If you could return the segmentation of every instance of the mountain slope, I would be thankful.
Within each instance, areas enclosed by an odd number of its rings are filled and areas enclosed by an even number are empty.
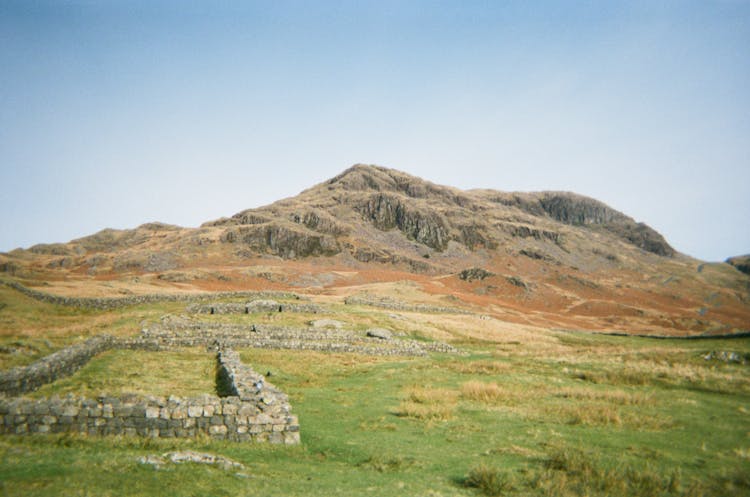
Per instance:
[[[153,222],[131,230],[108,230],[64,244],[39,245],[0,256],[0,270],[31,285],[43,283],[58,292],[106,294],[256,288],[307,288],[314,291],[352,293],[407,279],[417,285],[422,299],[447,298],[469,308],[509,321],[553,327],[665,334],[725,333],[750,329],[750,278],[727,264],[706,264],[676,252],[658,232],[597,200],[567,192],[507,193],[491,190],[464,191],[431,183],[395,170],[375,166],[355,165],[337,176],[293,197],[187,229]]]

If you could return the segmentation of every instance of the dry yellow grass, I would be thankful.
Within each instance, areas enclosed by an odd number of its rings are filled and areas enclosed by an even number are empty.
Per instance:
[[[611,403],[619,405],[640,405],[653,404],[655,401],[653,394],[636,392],[632,393],[619,390],[609,390],[605,391],[593,390],[589,388],[573,387],[565,387],[555,391],[555,396],[577,400],[596,401]]]
[[[404,399],[399,405],[395,413],[396,415],[430,422],[439,421],[446,421],[452,419],[458,396],[458,392],[449,389],[418,386],[411,386],[404,390]]]
[[[501,387],[496,382],[486,383],[478,381],[470,381],[463,384],[461,388],[461,396],[463,399],[487,403],[495,403],[504,400],[516,400],[516,396],[514,392],[509,392],[508,390]]]
[[[446,366],[453,371],[463,374],[471,374],[494,375],[509,372],[512,370],[512,366],[508,363],[489,360],[479,360],[470,362],[458,361],[447,363]]]

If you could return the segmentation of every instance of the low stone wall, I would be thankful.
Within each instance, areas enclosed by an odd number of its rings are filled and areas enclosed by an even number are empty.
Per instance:
[[[262,299],[264,300],[256,300],[246,303],[220,303],[198,304],[192,304],[187,307],[186,312],[193,314],[249,314],[257,312],[286,312],[309,313],[318,313],[323,311],[320,306],[313,304],[280,303],[274,300]]]
[[[93,399],[71,396],[37,400],[19,397],[11,398],[0,398],[0,434],[55,433],[75,432],[91,435],[123,435],[157,437],[192,437],[202,433],[214,438],[236,441],[267,441],[273,443],[295,444],[300,442],[298,419],[292,415],[287,396],[242,362],[236,352],[224,349],[218,353],[220,386],[227,396],[205,395],[193,398],[168,397],[144,397],[129,395]],[[144,345],[135,341],[119,343],[107,337],[99,341],[106,346],[129,346],[140,348]],[[90,340],[85,344],[88,350],[95,350]],[[67,354],[73,347],[59,351]]]
[[[171,316],[167,316],[159,323],[153,324],[142,330],[142,347],[147,343],[152,347],[164,346],[169,347],[204,346],[215,348],[224,345],[234,348],[260,348],[306,350],[388,356],[425,356],[428,352],[459,353],[457,349],[445,343],[439,342],[427,342],[397,338],[386,339],[368,336],[366,332],[361,332],[350,330],[327,330],[316,328],[299,328],[265,325],[248,325],[228,324],[194,320]]]
[[[99,310],[108,310],[137,305],[159,302],[192,302],[213,299],[253,298],[258,299],[290,299],[305,300],[302,296],[289,292],[249,291],[227,292],[218,292],[194,294],[151,294],[106,298],[84,297],[68,297],[50,294],[29,288],[15,281],[0,280],[1,283],[24,294],[29,297],[39,301],[58,305]]]
[[[362,305],[387,309],[392,310],[408,312],[433,313],[473,315],[474,313],[460,308],[436,306],[425,304],[407,304],[393,299],[387,298],[361,297],[353,296],[345,299],[345,304],[350,305]]]
[[[221,397],[213,395],[204,395],[196,398],[170,398],[125,396],[117,398],[103,397],[91,399],[70,396],[62,398],[34,400],[24,398],[0,399],[0,434],[63,433],[80,433],[90,435],[121,435],[170,438],[175,437],[193,437],[199,434],[205,434],[213,438],[235,441],[250,441],[295,444],[300,442],[298,418],[288,413],[288,405],[256,403],[252,401],[243,401],[239,396]]]
[[[39,360],[28,366],[15,368],[0,372],[0,393],[13,396],[21,394],[35,390],[41,386],[72,374],[82,367],[93,357],[113,347],[116,341],[113,337],[104,335],[91,338],[85,342],[62,349]]]

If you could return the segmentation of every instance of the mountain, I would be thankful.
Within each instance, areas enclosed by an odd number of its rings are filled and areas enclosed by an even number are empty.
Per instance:
[[[445,299],[504,320],[553,327],[663,334],[728,333],[750,329],[750,278],[729,264],[707,264],[676,252],[658,232],[597,200],[568,192],[508,193],[492,190],[463,190],[435,184],[393,169],[357,164],[342,173],[293,197],[188,229],[154,222],[131,230],[107,230],[63,244],[45,244],[0,255],[0,272],[31,285],[42,284],[57,292],[100,294],[259,288],[301,288],[324,293],[352,293],[399,281],[412,281],[425,298]]]

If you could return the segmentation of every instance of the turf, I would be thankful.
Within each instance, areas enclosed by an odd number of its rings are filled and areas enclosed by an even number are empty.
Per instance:
[[[453,325],[446,319],[443,329],[468,353],[462,356],[437,354],[422,358],[392,358],[302,351],[241,349],[241,359],[288,393],[301,425],[302,444],[291,447],[230,443],[203,438],[187,439],[102,438],[66,435],[0,437],[0,495],[17,496],[86,495],[175,495],[372,495],[651,496],[750,495],[750,366],[703,359],[710,350],[734,351],[745,357],[750,353],[749,339],[684,341],[604,336],[578,332],[512,330],[497,338],[470,328],[473,322],[468,317]],[[99,388],[188,394],[213,388],[212,356],[199,348],[165,353],[112,352],[99,356],[73,376],[41,389],[36,395],[71,392],[94,395]],[[185,449],[221,454],[245,465],[242,470],[192,464],[168,464],[160,469],[139,463],[139,457]],[[44,319],[76,320],[82,326],[97,320],[118,323],[123,334],[144,316],[158,316],[171,308],[155,305],[112,313],[49,317]],[[380,323],[377,313],[362,322],[354,312],[349,318],[361,326]],[[403,324],[404,329],[423,330],[416,319]],[[164,376],[145,374],[163,363]],[[25,338],[6,329],[6,341]],[[123,372],[139,373],[128,378]]]

